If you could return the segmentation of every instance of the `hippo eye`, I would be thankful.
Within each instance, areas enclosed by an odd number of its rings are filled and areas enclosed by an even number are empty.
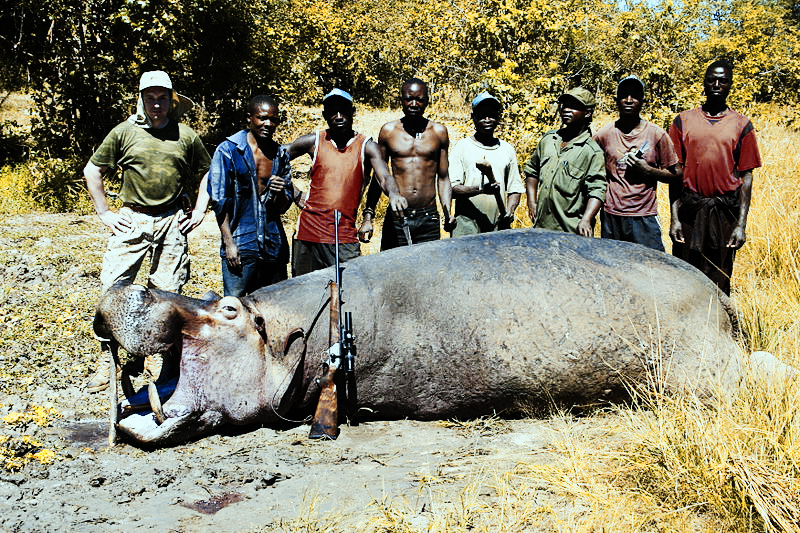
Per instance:
[[[223,306],[222,307],[222,313],[224,317],[228,319],[232,319],[236,317],[238,313],[237,309],[233,306],[229,305],[225,305]]]

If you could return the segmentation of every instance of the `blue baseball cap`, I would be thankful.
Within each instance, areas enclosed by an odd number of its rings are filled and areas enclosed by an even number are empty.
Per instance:
[[[352,96],[347,92],[339,88],[335,88],[332,90],[323,97],[323,103],[332,98],[337,97],[342,98],[346,100],[352,104],[353,100]]]
[[[502,103],[494,96],[487,91],[483,91],[474,98],[471,103],[471,106],[473,110],[479,105],[486,102],[494,102],[501,110],[503,107]]]

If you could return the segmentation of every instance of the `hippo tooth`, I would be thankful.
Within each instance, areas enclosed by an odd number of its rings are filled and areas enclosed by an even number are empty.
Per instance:
[[[167,418],[164,413],[156,385],[151,381],[148,386],[148,397],[151,409],[159,426],[162,425]]]

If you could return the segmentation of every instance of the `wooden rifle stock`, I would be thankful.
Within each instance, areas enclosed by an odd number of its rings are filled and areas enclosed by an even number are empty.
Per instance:
[[[325,373],[320,383],[320,395],[309,435],[309,439],[318,439],[325,438],[334,440],[338,437],[338,414],[336,376],[340,359],[336,358],[330,358],[326,366]],[[332,281],[329,286],[330,292],[329,346],[339,345],[339,295],[337,283]]]

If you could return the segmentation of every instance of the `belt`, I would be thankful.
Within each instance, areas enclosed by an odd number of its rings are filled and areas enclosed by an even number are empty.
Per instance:
[[[408,208],[404,209],[404,216],[408,218],[414,218],[432,214],[433,213],[439,214],[435,204],[434,205],[421,208]]]
[[[166,204],[155,206],[146,206],[130,203],[123,203],[123,207],[128,208],[135,212],[150,215],[158,215],[174,209],[178,207],[178,201],[174,200]]]

